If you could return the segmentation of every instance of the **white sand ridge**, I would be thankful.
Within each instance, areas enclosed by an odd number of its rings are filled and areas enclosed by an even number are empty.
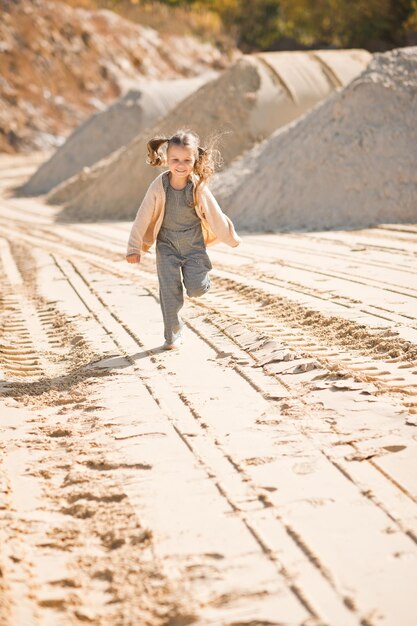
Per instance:
[[[217,75],[215,71],[202,74],[198,77],[157,81],[142,81],[103,111],[94,113],[70,135],[64,144],[40,167],[20,190],[24,195],[34,195],[46,193],[65,180],[77,174],[128,143],[143,130],[162,117],[179,102],[210,79]]]
[[[216,79],[208,83],[192,94],[158,123],[140,134],[127,146],[117,151],[91,168],[90,172],[73,177],[52,191],[49,196],[50,203],[66,205],[61,218],[89,220],[132,218],[149,184],[155,176],[155,170],[145,164],[147,142],[151,137],[169,135],[181,127],[191,128],[199,133],[204,144],[212,135],[224,133],[221,149],[225,164],[229,163],[240,154],[271,134],[276,128],[296,118],[328,95],[336,88],[352,78],[369,62],[370,55],[364,51],[353,50],[309,53],[278,53],[243,57]]]
[[[215,193],[228,213],[239,227],[255,230],[288,229],[354,228],[385,222],[414,222],[417,216],[417,47],[409,47],[377,55],[366,70],[342,91],[333,95],[307,115],[293,124],[277,132],[269,139],[254,148],[219,175],[213,185]]]

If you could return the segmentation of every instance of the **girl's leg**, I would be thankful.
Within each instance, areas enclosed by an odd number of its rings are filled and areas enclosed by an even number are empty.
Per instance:
[[[181,278],[181,260],[178,254],[174,251],[170,245],[164,242],[158,241],[156,248],[156,255],[157,269],[160,291],[160,304],[162,312],[164,324],[164,335],[166,343],[171,344],[180,336],[182,323],[178,315],[184,303],[183,296],[183,290]]]
[[[195,253],[185,259],[182,269],[184,283],[188,297],[198,297],[203,295],[210,289],[210,279],[208,273],[212,268],[212,266],[208,256],[204,248],[201,252]]]
[[[200,222],[197,226],[187,231],[181,246],[181,251],[183,254],[183,261],[182,271],[184,284],[189,297],[198,297],[207,292],[210,287],[210,279],[208,274],[212,267],[210,260],[207,254]]]

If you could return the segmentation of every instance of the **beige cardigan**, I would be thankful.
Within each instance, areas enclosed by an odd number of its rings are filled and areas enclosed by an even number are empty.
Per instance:
[[[141,254],[148,251],[155,241],[163,220],[165,207],[165,192],[162,180],[162,173],[150,185],[142,202],[137,212],[136,217],[132,226],[128,242],[127,255],[134,254]],[[237,234],[231,221],[222,211],[213,195],[206,185],[199,189],[195,210],[201,221],[204,240],[206,245],[211,245],[218,242],[223,242],[233,247],[238,246],[241,240]]]

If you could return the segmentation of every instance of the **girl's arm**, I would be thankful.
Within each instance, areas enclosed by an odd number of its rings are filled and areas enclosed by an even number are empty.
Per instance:
[[[235,247],[241,243],[241,239],[238,235],[230,218],[223,212],[216,199],[209,188],[205,185],[200,197],[200,205],[202,210],[203,216],[209,224],[211,229],[219,239],[230,246]]]
[[[156,194],[152,184],[148,189],[137,212],[135,219],[132,226],[128,242],[126,258],[132,255],[140,256],[142,252],[143,238],[150,223],[151,223],[155,208]],[[140,262],[137,260],[127,260],[130,262]]]

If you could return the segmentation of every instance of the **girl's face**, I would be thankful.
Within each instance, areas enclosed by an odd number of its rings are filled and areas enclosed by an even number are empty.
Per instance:
[[[168,148],[167,155],[167,164],[173,179],[178,182],[183,181],[185,185],[189,176],[193,170],[195,162],[195,154],[193,148],[189,146],[172,145]]]

